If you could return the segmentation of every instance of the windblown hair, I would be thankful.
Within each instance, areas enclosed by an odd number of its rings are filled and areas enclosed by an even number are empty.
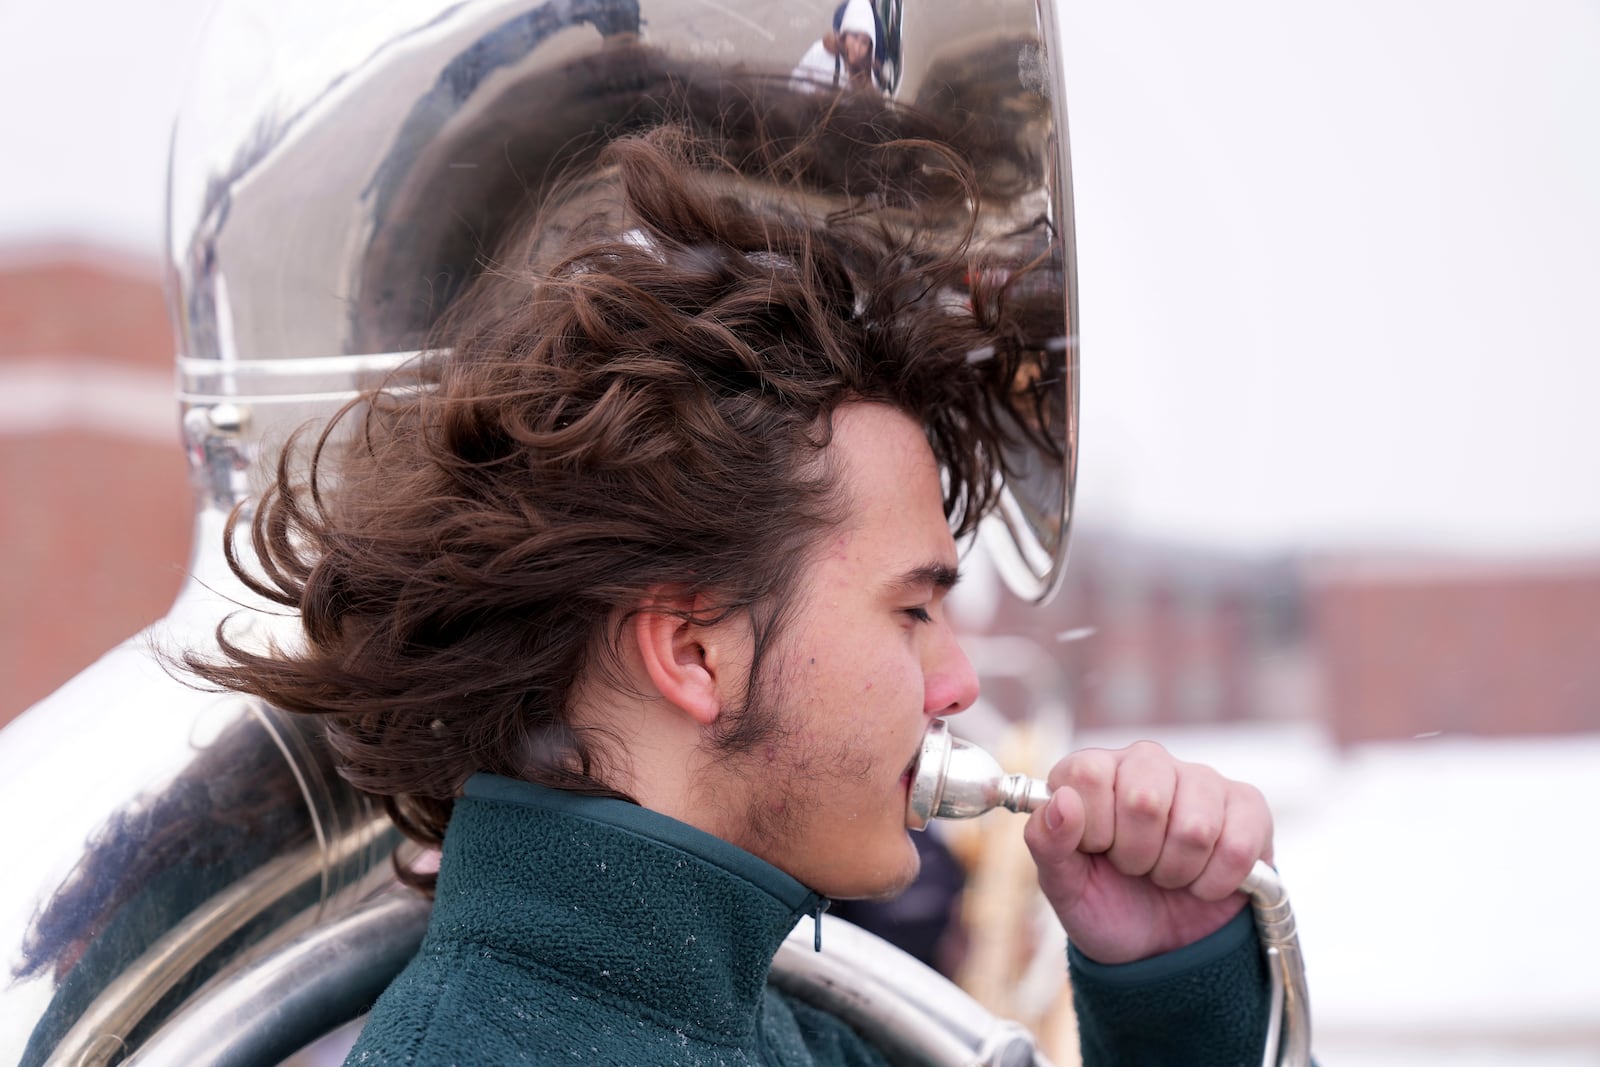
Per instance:
[[[422,388],[390,386],[345,409],[319,436],[290,442],[249,524],[255,569],[236,552],[238,511],[229,528],[229,562],[254,591],[300,613],[305,648],[251,651],[219,628],[220,658],[190,654],[187,666],[212,684],[253,694],[289,711],[323,716],[346,777],[380,797],[409,837],[437,845],[463,782],[480,770],[608,796],[605,740],[570,724],[575,686],[610,663],[618,624],[664,586],[706,594],[716,619],[746,612],[757,639],[755,677],[812,547],[843,515],[826,452],[832,411],[852,400],[890,404],[920,424],[946,476],[946,516],[961,537],[995,504],[1004,446],[1015,425],[1004,414],[1025,356],[994,274],[972,260],[971,225],[937,243],[902,204],[819,218],[800,201],[752,203],[738,194],[731,167],[677,128],[667,127],[610,144],[596,179],[558,194],[448,318]],[[973,217],[975,191],[960,160],[936,145],[884,146],[947,191],[937,209]],[[721,744],[731,751],[758,741],[763,723],[733,715]],[[340,422],[351,422],[348,446],[332,436]]]

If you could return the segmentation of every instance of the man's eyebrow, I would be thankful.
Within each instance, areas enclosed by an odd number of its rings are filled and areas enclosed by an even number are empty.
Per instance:
[[[931,586],[935,591],[948,591],[958,583],[960,576],[958,569],[942,562],[933,562],[916,567],[891,579],[888,584],[889,588],[896,590],[918,589]]]

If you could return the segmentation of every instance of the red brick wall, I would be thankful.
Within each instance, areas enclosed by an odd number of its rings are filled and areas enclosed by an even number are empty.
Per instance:
[[[1343,743],[1400,738],[1436,732],[1487,735],[1590,732],[1600,729],[1600,559],[1557,564],[1402,564],[1323,567],[1314,573],[1309,600],[1313,639],[1334,711],[1330,723]]]
[[[0,678],[0,725],[46,695],[115,644],[166,612],[179,587],[189,555],[192,508],[172,386],[173,344],[155,264],[119,262],[78,250],[11,250],[0,264],[0,385],[8,395],[0,410],[0,605]]]

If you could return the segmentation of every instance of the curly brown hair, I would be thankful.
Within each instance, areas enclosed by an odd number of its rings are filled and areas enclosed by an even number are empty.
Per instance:
[[[666,127],[610,144],[595,179],[560,192],[449,316],[421,387],[392,385],[347,408],[318,435],[290,443],[248,523],[258,574],[238,558],[239,511],[229,526],[229,561],[252,590],[300,613],[305,648],[252,651],[219,627],[220,657],[189,653],[187,667],[212,684],[253,694],[289,711],[322,716],[349,781],[383,799],[402,830],[421,843],[439,844],[456,794],[480,770],[608,796],[605,738],[574,728],[568,718],[575,685],[609,663],[618,624],[665,585],[706,594],[719,617],[746,612],[757,638],[752,687],[812,546],[842,515],[825,449],[832,411],[850,400],[881,401],[921,424],[946,478],[946,516],[961,537],[995,504],[1007,442],[1030,420],[1009,408],[1035,357],[1007,309],[1005,276],[976,263],[970,224],[937,242],[908,205],[975,218],[975,188],[961,159],[939,144],[890,142],[876,148],[924,185],[918,197],[878,198],[877,205],[819,218],[800,196],[749,202],[728,164],[678,128]],[[725,749],[751,745],[764,727],[757,716],[731,716]],[[339,424],[352,423],[348,446],[332,443]]]

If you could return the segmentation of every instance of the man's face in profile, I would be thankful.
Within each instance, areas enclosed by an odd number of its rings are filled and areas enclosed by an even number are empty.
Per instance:
[[[944,512],[939,470],[921,430],[909,417],[882,405],[855,402],[836,411],[828,460],[837,472],[847,505],[845,522],[826,533],[801,577],[794,612],[767,661],[761,710],[780,722],[773,742],[729,759],[725,782],[742,791],[743,824],[725,835],[825,895],[842,898],[890,896],[914,879],[920,862],[905,825],[910,771],[930,719],[964,710],[977,697],[977,677],[944,617],[944,596],[956,578],[957,552]]]

